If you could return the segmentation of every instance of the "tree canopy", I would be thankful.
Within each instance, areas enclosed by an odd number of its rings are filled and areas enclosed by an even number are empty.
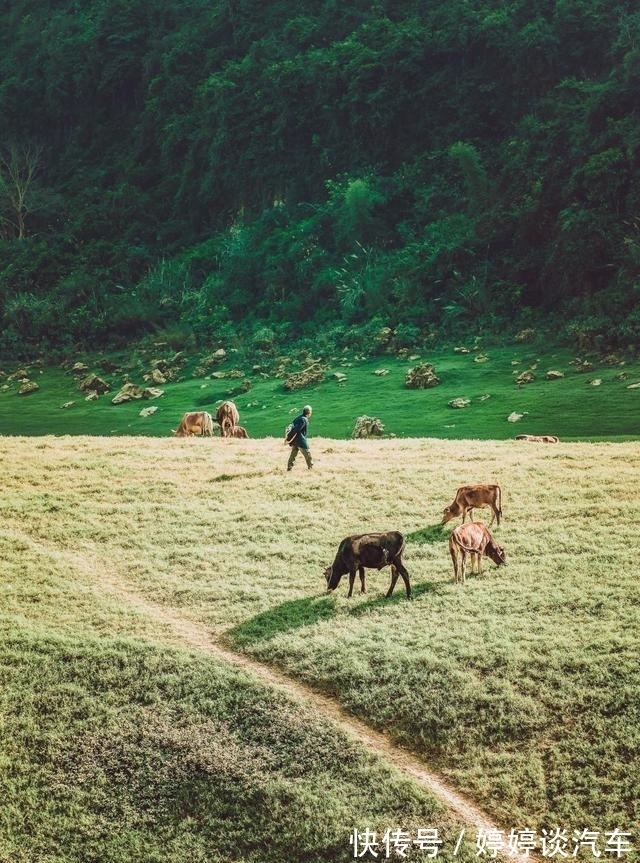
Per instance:
[[[638,343],[640,334],[640,118],[637,93],[640,76],[640,14],[625,0],[393,0],[314,1],[200,0],[15,0],[2,14],[0,33],[0,351],[13,353],[44,345],[99,344],[178,327],[206,344],[228,331],[297,333],[380,321],[413,337],[508,328],[539,320],[554,322],[555,332],[604,349]]]

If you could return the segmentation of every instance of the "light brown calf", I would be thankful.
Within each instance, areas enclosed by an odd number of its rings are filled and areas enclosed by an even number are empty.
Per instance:
[[[471,574],[474,570],[474,559],[476,563],[478,575],[482,575],[482,557],[486,556],[499,566],[506,565],[506,556],[503,548],[497,545],[486,526],[481,522],[471,522],[466,524],[459,525],[451,534],[449,540],[449,548],[454,568],[454,583],[465,582],[467,556],[471,556]]]
[[[241,426],[237,425],[233,428],[231,436],[238,438],[246,439],[249,437],[247,432],[245,428]]]
[[[184,414],[178,427],[173,433],[177,437],[197,435],[204,436],[213,436],[213,420],[210,414],[204,410],[200,412],[188,412]]]
[[[493,484],[479,484],[459,487],[452,503],[443,510],[442,524],[446,523],[452,519],[462,515],[462,521],[465,522],[467,513],[469,513],[470,519],[473,520],[473,508],[479,508],[489,506],[492,510],[491,525],[496,518],[498,526],[502,515],[501,502],[501,489],[499,485]]]
[[[230,401],[225,401],[221,403],[216,412],[216,419],[221,428],[221,437],[229,437],[233,436],[233,429],[239,424],[239,413],[234,403]]]

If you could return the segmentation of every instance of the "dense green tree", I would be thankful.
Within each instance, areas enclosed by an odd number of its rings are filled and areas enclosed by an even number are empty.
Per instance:
[[[205,343],[226,329],[312,331],[337,321],[385,320],[411,338],[456,326],[497,327],[542,313],[566,322],[567,334],[603,344],[633,343],[637,335],[640,118],[636,109],[640,69],[640,14],[624,0],[456,0],[426,4],[420,0],[372,0],[260,3],[255,0],[44,0],[15,0],[3,11],[0,32],[0,349],[105,340],[118,329],[122,338],[174,324],[186,327]]]

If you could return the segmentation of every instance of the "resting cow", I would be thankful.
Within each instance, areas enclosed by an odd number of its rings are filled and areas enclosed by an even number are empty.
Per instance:
[[[554,443],[558,443],[559,441],[558,437],[551,435],[539,435],[521,434],[516,436],[515,440],[520,440],[534,442]]]
[[[249,437],[247,432],[245,428],[241,426],[237,425],[233,428],[231,435],[236,438],[246,439]]]
[[[230,401],[225,401],[221,403],[216,412],[216,419],[221,428],[221,437],[229,437],[233,436],[233,430],[239,422],[239,413],[234,403]]]
[[[213,420],[210,414],[204,410],[200,412],[188,412],[184,414],[178,428],[174,431],[174,435],[179,437],[197,435],[206,436],[213,436]]]
[[[391,565],[391,583],[386,595],[388,598],[392,595],[398,576],[402,576],[406,588],[407,598],[411,597],[409,574],[402,562],[402,555],[405,545],[405,539],[401,533],[394,531],[380,533],[370,533],[349,536],[341,541],[333,564],[325,570],[328,591],[335,590],[344,574],[349,574],[349,585],[348,598],[352,595],[356,572],[358,571],[361,584],[361,593],[366,593],[365,578],[365,568],[379,569]]]
[[[473,520],[473,508],[479,508],[489,506],[492,510],[491,525],[496,518],[498,526],[502,515],[501,502],[501,489],[499,485],[493,484],[479,484],[459,487],[457,491],[453,502],[443,510],[442,524],[446,523],[452,519],[462,515],[462,521],[465,522],[467,513],[469,513],[470,519]]]
[[[471,522],[466,524],[462,524],[453,530],[449,539],[449,548],[454,568],[454,582],[465,582],[467,556],[471,556],[471,574],[474,570],[474,560],[476,561],[478,575],[482,575],[482,559],[483,555],[489,558],[499,566],[506,565],[506,556],[503,548],[497,545],[486,526],[481,522]]]

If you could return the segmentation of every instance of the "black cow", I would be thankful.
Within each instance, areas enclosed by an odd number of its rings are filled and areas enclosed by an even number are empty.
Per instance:
[[[402,555],[405,545],[404,535],[396,531],[379,533],[370,533],[349,536],[341,541],[333,564],[324,571],[328,590],[332,591],[337,587],[342,576],[349,573],[349,586],[348,597],[352,596],[356,572],[358,571],[361,584],[361,593],[365,593],[365,568],[379,569],[391,565],[391,582],[386,597],[392,595],[398,576],[402,576],[406,588],[407,598],[411,597],[409,574],[402,562]]]

